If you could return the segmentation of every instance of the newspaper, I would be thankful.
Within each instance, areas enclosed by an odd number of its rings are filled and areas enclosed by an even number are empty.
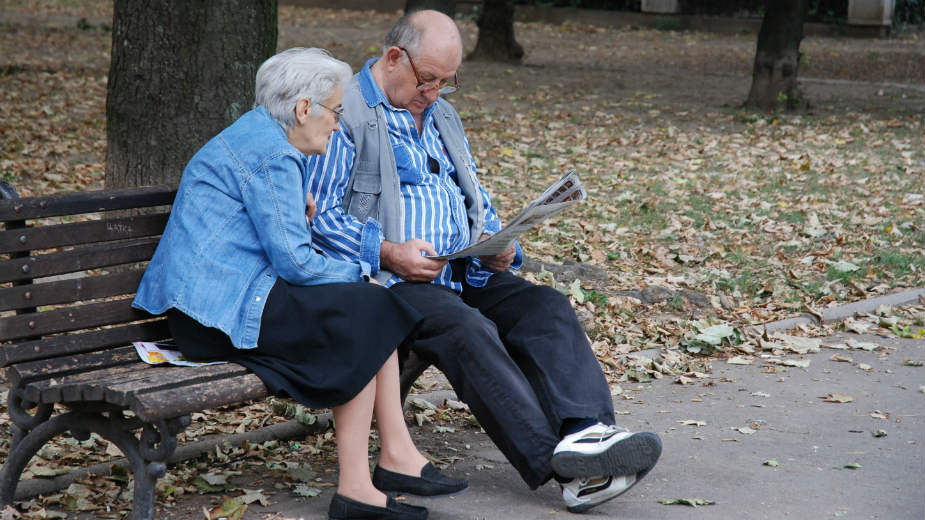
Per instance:
[[[153,365],[167,363],[178,366],[201,366],[226,363],[226,361],[206,362],[196,362],[190,361],[184,358],[181,352],[168,349],[168,347],[175,347],[175,345],[149,342],[139,342],[133,342],[133,345],[142,361]]]
[[[547,219],[563,211],[569,207],[587,198],[587,194],[574,170],[570,170],[562,177],[546,189],[541,196],[531,202],[499,232],[473,245],[446,255],[429,257],[437,260],[476,256],[493,255],[503,252],[513,245],[518,236]]]

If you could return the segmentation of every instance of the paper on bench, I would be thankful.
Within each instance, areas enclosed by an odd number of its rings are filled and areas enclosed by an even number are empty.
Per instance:
[[[196,362],[190,361],[184,358],[181,352],[165,348],[173,345],[160,344],[152,342],[142,342],[138,341],[132,343],[141,360],[152,365],[167,363],[172,365],[181,366],[202,366],[227,363],[226,361],[206,362]]]
[[[574,170],[570,170],[562,177],[546,189],[541,196],[531,202],[499,232],[473,245],[449,254],[439,256],[427,257],[440,260],[475,256],[494,255],[502,252],[511,247],[518,236],[545,220],[561,212],[574,204],[587,198],[587,194]]]

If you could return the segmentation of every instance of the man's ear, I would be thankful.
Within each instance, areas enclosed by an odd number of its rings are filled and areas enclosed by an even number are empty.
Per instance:
[[[389,67],[392,68],[399,66],[402,58],[402,51],[397,47],[393,46],[388,49],[385,54],[384,58]]]
[[[311,111],[312,107],[311,105],[311,101],[305,98],[300,98],[297,102],[295,109],[295,114],[297,122],[301,124],[305,122],[310,116]]]

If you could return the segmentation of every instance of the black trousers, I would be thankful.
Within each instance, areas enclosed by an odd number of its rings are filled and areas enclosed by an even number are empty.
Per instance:
[[[446,376],[460,399],[468,405],[483,428],[531,488],[535,489],[552,477],[550,462],[563,420],[569,418],[596,418],[606,424],[615,424],[612,400],[608,384],[567,297],[550,287],[535,285],[508,272],[493,274],[484,288],[465,285],[461,295],[444,287],[428,283],[399,283],[391,289],[424,316],[410,346],[419,356],[437,366]]]

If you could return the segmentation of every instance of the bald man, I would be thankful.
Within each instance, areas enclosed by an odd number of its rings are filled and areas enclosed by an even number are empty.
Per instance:
[[[467,403],[481,425],[532,490],[554,478],[559,482],[569,511],[582,512],[622,494],[653,468],[661,452],[661,440],[653,433],[632,433],[616,426],[609,387],[568,299],[556,290],[527,282],[509,271],[521,266],[523,256],[518,244],[497,255],[444,261],[427,258],[454,252],[502,229],[490,197],[477,180],[475,163],[460,118],[450,103],[440,97],[459,89],[458,71],[463,53],[460,34],[453,20],[438,12],[426,10],[405,15],[387,35],[381,58],[369,60],[348,86],[344,96],[345,117],[324,155],[311,158],[312,189],[318,208],[313,230],[315,244],[333,258],[370,263],[377,278],[425,316],[410,348],[444,372],[460,399]]]

